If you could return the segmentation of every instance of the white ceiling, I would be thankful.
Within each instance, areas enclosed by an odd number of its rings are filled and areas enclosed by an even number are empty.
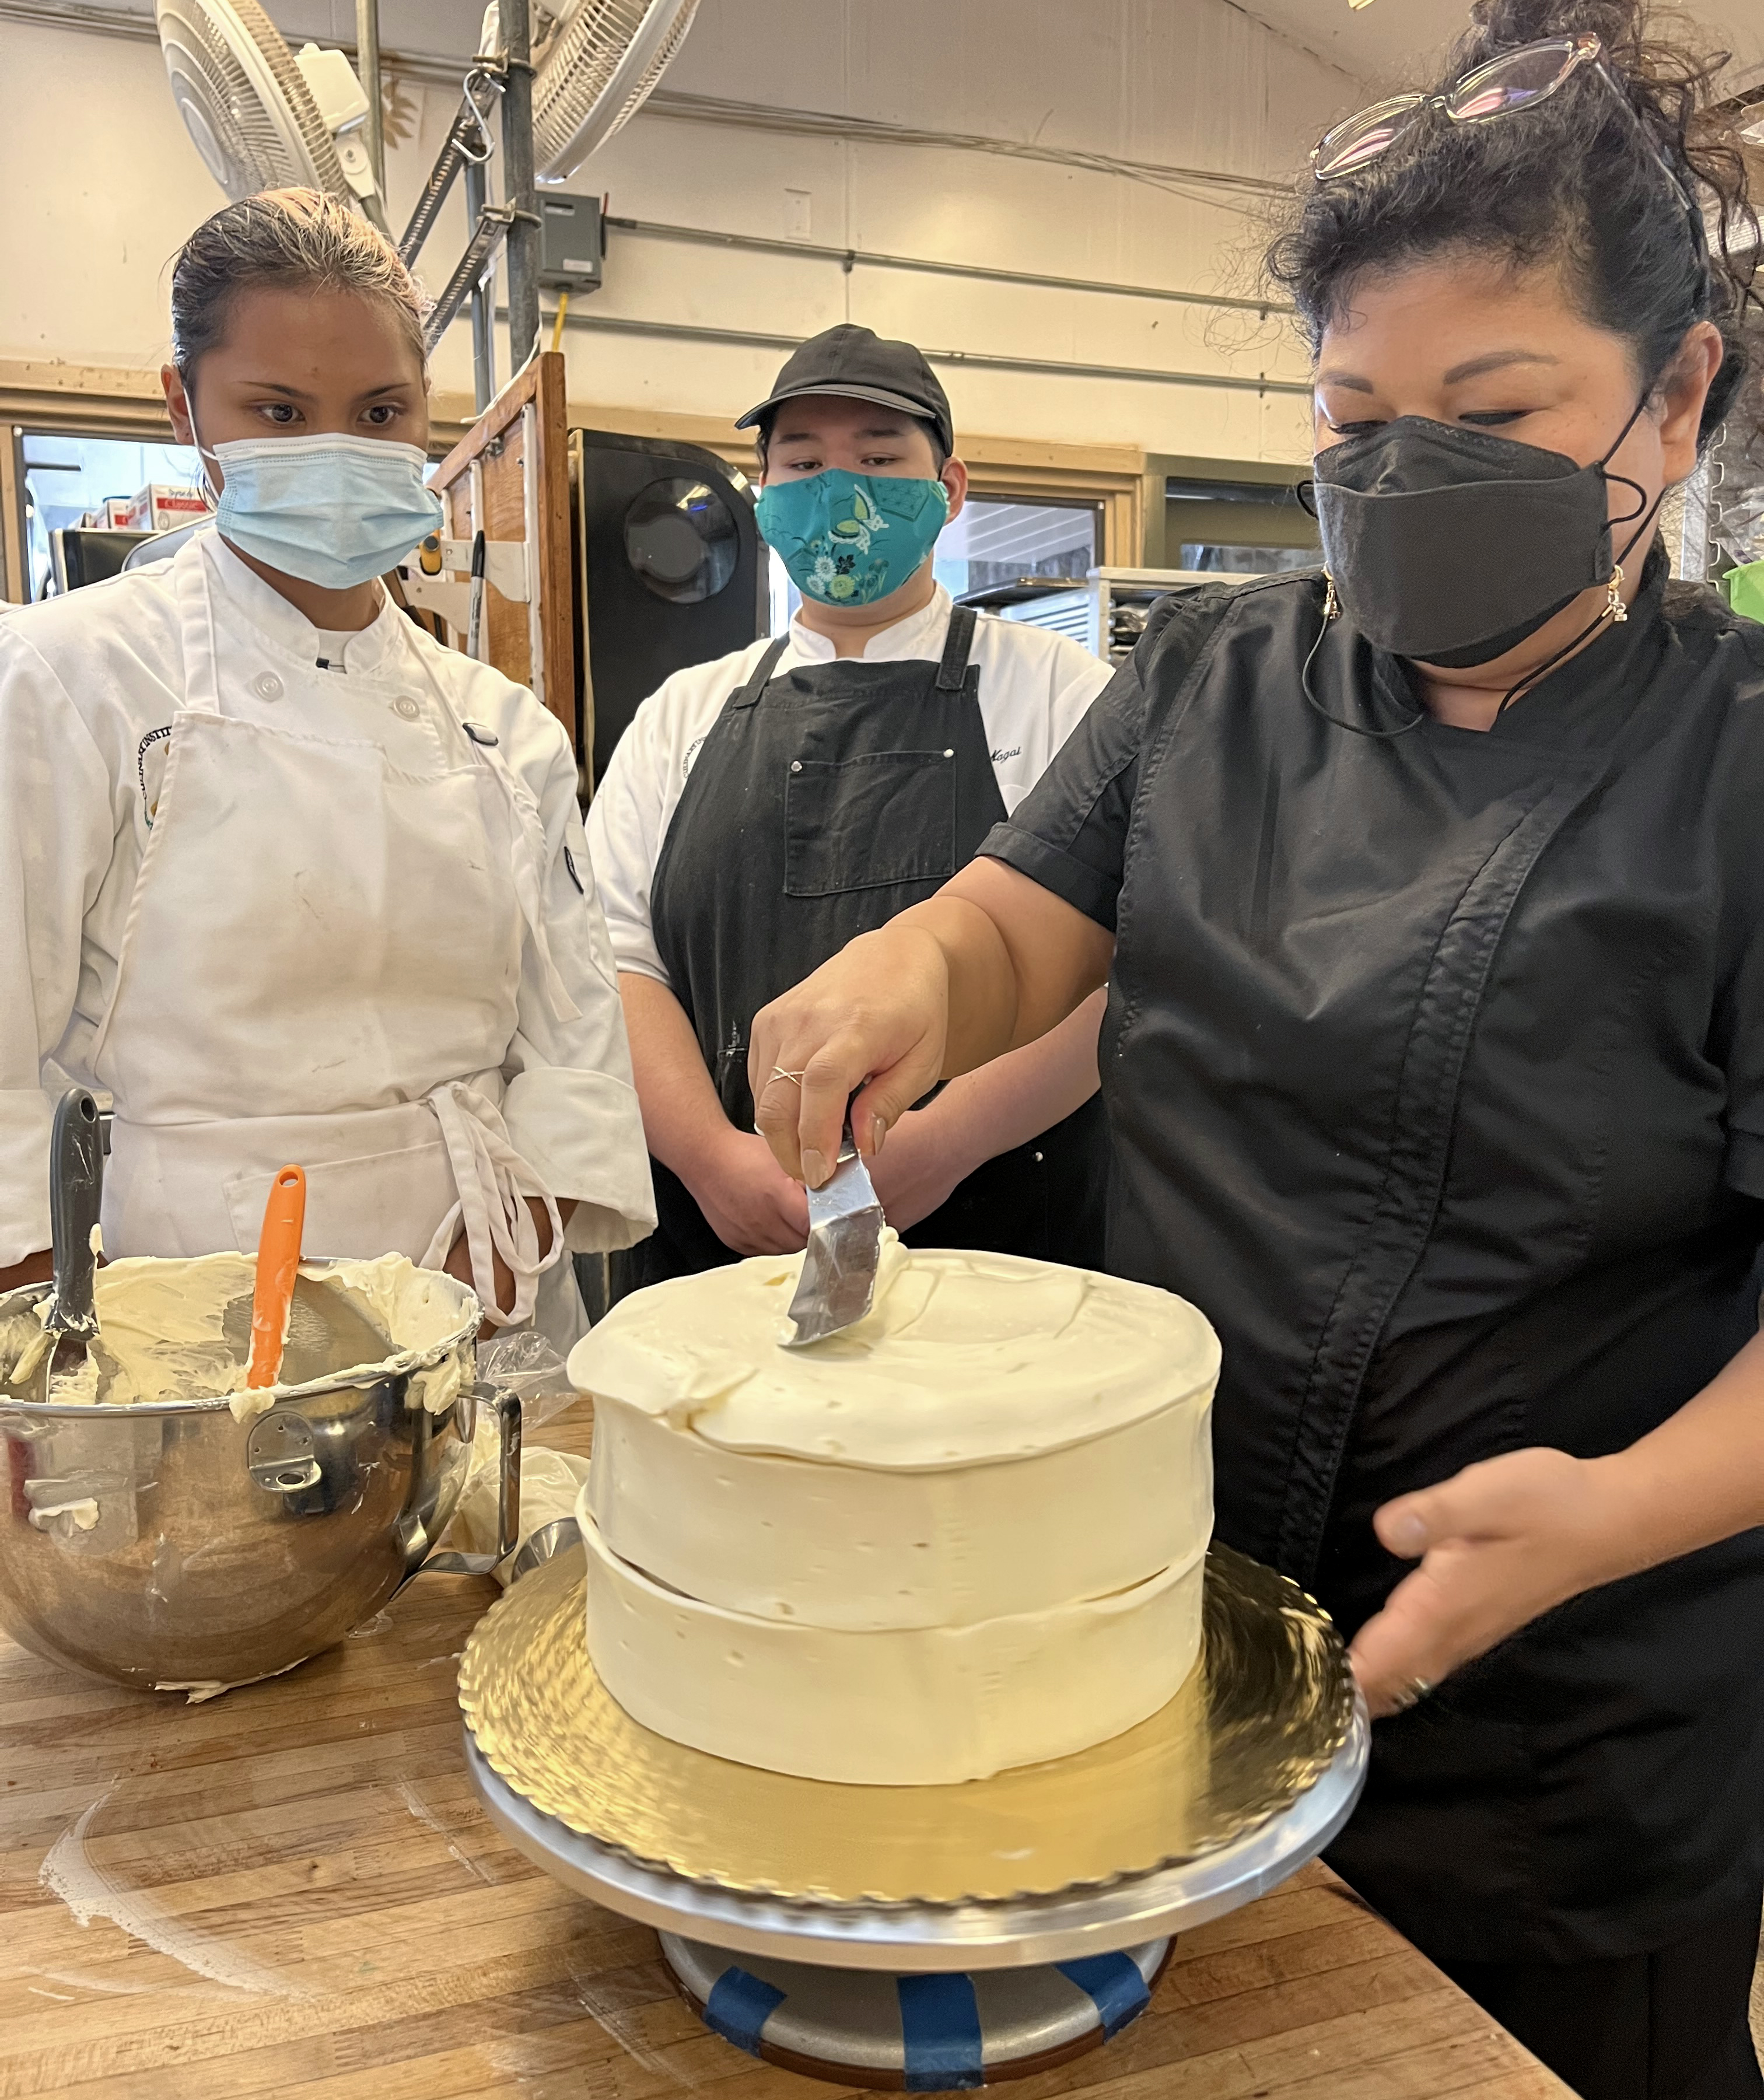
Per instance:
[[[1429,72],[1428,63],[1448,47],[1468,20],[1468,0],[1374,0],[1356,10],[1345,0],[1235,0],[1246,11],[1362,82],[1410,85]],[[1764,9],[1757,0],[1690,0],[1682,10],[1706,41],[1731,51],[1735,89],[1764,79]],[[1668,0],[1667,14],[1676,11],[1673,0]]]
[[[1405,80],[1452,42],[1466,22],[1468,0],[1374,0],[1364,8],[1351,8],[1347,0],[1237,0],[1237,4],[1280,33],[1360,81],[1378,82],[1401,76]]]

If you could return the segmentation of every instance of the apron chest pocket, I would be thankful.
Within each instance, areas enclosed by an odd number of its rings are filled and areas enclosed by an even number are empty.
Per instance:
[[[793,761],[786,779],[786,893],[792,897],[811,898],[905,884],[945,882],[955,872],[956,771],[953,752],[884,752],[836,761]]]

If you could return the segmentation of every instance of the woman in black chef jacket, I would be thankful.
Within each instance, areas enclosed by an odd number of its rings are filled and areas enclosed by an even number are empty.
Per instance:
[[[1753,1264],[1764,1231],[1764,634],[1700,588],[1671,584],[1655,521],[1718,425],[1757,406],[1740,335],[1750,301],[1744,174],[1696,64],[1644,42],[1640,0],[1484,0],[1434,95],[1390,99],[1330,134],[1273,263],[1316,346],[1316,482],[1327,569],[1165,601],[1135,654],[1027,799],[940,895],[854,943],[757,1017],[751,1058],[761,1125],[787,1167],[824,1175],[849,1088],[864,1148],[930,1083],[1035,1037],[1107,980],[1101,1071],[1114,1147],[1109,1266],[1197,1303],[1224,1343],[1215,1428],[1219,1536],[1314,1589],[1345,1627],[1377,1726],[1365,1798],[1331,1856],[1352,1882],[1589,2100],[1764,2093],[1745,2023],[1764,1870],[1764,1379]]]

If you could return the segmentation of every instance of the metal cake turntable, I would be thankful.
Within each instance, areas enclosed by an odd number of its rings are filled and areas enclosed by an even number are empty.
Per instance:
[[[473,1632],[460,1669],[468,1768],[496,1825],[546,1873],[610,1908],[656,1928],[676,1983],[710,2026],[755,2056],[844,2084],[922,2091],[977,2086],[1042,2071],[1102,2043],[1144,2010],[1175,1935],[1263,1895],[1321,1851],[1347,1820],[1364,1781],[1369,1731],[1339,1637],[1320,1608],[1289,1581],[1219,1546],[1209,1555],[1202,1660],[1175,1700],[1134,1730],[1073,1757],[960,1785],[900,1788],[828,1785],[739,1766],[668,1741],[630,1720],[599,1685],[586,1652],[580,1549],[561,1554],[513,1587]]]

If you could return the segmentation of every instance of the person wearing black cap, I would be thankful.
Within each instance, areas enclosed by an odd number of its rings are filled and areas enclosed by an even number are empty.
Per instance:
[[[754,1254],[799,1250],[807,1236],[805,1198],[755,1133],[746,1050],[752,1015],[859,934],[933,893],[1028,792],[1109,678],[1109,666],[1064,637],[953,607],[931,566],[937,534],[962,509],[968,488],[944,390],[916,348],[847,324],[802,345],[739,428],[756,427],[764,477],[758,522],[804,596],[787,634],[675,675],[643,704],[616,749],[588,815],[589,846],[614,946],[657,1191],[658,1231],[619,1262],[615,1287],[625,1290]],[[902,1116],[873,1171],[890,1222],[919,1244],[988,1247],[1100,1268],[1108,1155],[1096,1059],[1100,997],[1037,1045],[950,1086]]]

